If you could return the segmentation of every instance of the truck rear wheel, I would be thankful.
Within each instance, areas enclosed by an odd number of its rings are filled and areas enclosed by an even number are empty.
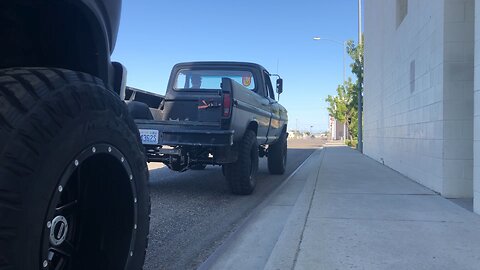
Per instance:
[[[278,141],[268,147],[268,169],[271,174],[281,175],[285,173],[287,158],[287,133],[283,132]]]
[[[21,269],[140,269],[143,265],[148,237],[150,202],[147,188],[148,172],[137,129],[125,106],[113,92],[107,90],[100,79],[83,73],[59,69],[36,68],[0,69],[0,267]]]
[[[232,193],[240,195],[249,195],[254,191],[256,184],[255,175],[258,169],[259,160],[258,145],[255,132],[251,130],[247,130],[242,140],[238,146],[238,159],[235,163],[225,164],[223,168],[224,168],[226,178],[230,186]]]

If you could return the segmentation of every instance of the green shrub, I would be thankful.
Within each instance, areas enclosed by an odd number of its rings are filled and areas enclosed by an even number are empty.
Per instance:
[[[356,148],[358,142],[355,138],[354,140],[346,140],[345,142],[347,146],[351,147]]]

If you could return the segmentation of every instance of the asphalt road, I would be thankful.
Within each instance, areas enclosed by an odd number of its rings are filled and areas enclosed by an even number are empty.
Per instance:
[[[196,269],[242,222],[255,207],[259,204],[277,187],[318,147],[322,145],[323,141],[315,139],[289,140],[287,170],[283,176],[273,176],[268,173],[266,158],[260,159],[259,171],[257,177],[257,186],[255,192],[249,196],[237,196],[231,194],[219,166],[209,166],[203,171],[189,171],[182,173],[173,172],[166,168],[159,168],[154,164],[150,164],[150,188],[152,205],[149,246],[144,269]]]

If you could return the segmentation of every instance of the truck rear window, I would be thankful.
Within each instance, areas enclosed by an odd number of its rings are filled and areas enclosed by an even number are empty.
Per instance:
[[[214,90],[220,90],[221,86],[222,78],[229,78],[233,80],[242,85],[248,89],[253,90],[255,89],[255,80],[252,73],[250,71],[232,70],[197,70],[181,70],[177,73],[174,86],[175,90],[203,89]]]

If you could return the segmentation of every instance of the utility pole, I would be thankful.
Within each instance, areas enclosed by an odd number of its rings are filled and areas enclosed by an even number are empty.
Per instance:
[[[363,132],[362,128],[363,112],[362,113],[363,107],[362,109],[363,98],[361,88],[362,87],[358,87],[358,138],[357,150],[363,153]],[[362,0],[358,0],[358,42],[359,46],[362,45]]]

